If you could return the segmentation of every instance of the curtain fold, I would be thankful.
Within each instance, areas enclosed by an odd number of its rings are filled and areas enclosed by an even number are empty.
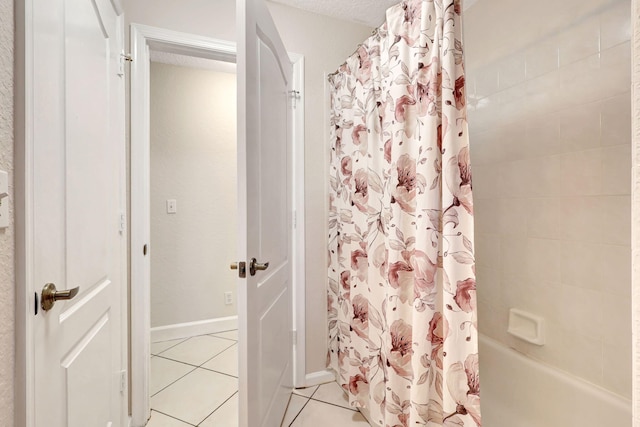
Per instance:
[[[331,131],[328,296],[329,341],[328,362],[354,407],[368,408],[373,421],[382,426],[481,426],[478,370],[476,293],[473,240],[473,209],[466,114],[460,0],[407,0],[387,10],[386,22],[331,76]]]

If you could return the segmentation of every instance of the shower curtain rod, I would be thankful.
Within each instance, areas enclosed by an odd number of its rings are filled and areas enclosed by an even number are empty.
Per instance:
[[[327,79],[329,79],[336,75],[340,72],[340,68],[347,63],[348,59],[354,56],[360,47],[364,45],[364,43],[366,43],[366,39],[365,42],[359,44],[357,46],[353,53],[339,66],[337,70],[327,75]],[[369,38],[373,37],[379,33],[381,25],[380,27],[373,29]]]

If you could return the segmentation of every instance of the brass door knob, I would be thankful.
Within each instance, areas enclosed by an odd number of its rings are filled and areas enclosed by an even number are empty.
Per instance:
[[[256,271],[262,271],[267,270],[269,266],[269,262],[263,263],[258,263],[256,259],[257,258],[252,258],[250,264],[250,275],[253,276],[256,274]]]
[[[43,288],[41,295],[41,308],[45,311],[50,310],[54,305],[56,301],[63,300],[69,300],[73,298],[77,295],[79,291],[79,287],[78,287],[64,291],[57,291],[56,286],[52,283],[47,283]]]

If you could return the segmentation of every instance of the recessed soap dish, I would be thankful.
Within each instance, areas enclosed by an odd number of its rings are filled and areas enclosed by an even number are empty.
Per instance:
[[[509,314],[508,333],[518,338],[530,343],[541,346],[545,344],[544,333],[544,318],[521,310],[511,308]]]

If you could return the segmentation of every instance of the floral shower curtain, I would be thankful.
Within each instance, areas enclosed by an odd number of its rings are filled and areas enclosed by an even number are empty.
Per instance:
[[[388,10],[386,21],[331,78],[331,129],[329,269],[328,309],[329,319],[329,343],[328,362],[354,407],[367,408],[373,421],[384,427],[433,426],[481,426],[478,369],[472,202],[461,33],[461,0],[408,0]]]

